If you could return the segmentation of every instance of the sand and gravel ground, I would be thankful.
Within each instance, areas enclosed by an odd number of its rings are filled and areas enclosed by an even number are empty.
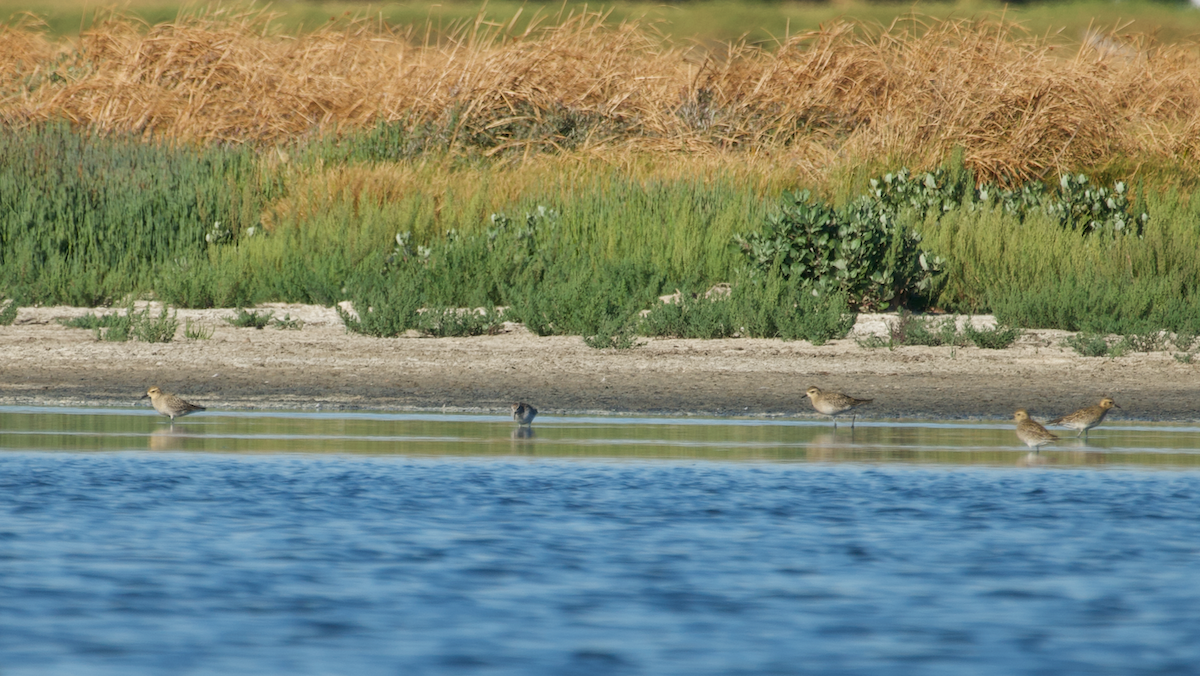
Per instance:
[[[1118,418],[1179,421],[1197,420],[1200,397],[1200,364],[1180,364],[1170,352],[1136,353],[1114,359],[1081,357],[1061,344],[1065,331],[1030,331],[1008,350],[939,347],[861,348],[852,338],[821,345],[765,339],[643,339],[640,348],[622,351],[590,349],[577,337],[538,337],[513,324],[498,335],[467,338],[369,338],[347,332],[333,308],[272,304],[260,307],[305,322],[300,330],[236,328],[224,321],[234,310],[179,310],[179,337],[172,343],[99,342],[92,331],[64,327],[56,320],[84,315],[95,310],[64,307],[22,308],[13,326],[0,326],[0,405],[55,405],[148,406],[137,399],[153,384],[213,408],[425,410],[506,412],[511,401],[530,401],[544,413],[622,413],[739,416],[815,416],[803,392],[809,384],[876,400],[861,411],[864,418],[1006,419],[1021,406],[1039,420],[1096,403],[1102,395],[1112,395],[1121,407]],[[884,332],[889,318],[877,315],[860,315],[855,333]],[[209,340],[185,340],[182,327],[185,318],[214,330]]]

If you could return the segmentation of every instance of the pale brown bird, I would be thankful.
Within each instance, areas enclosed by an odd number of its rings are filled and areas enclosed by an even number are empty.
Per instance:
[[[141,399],[150,398],[153,407],[161,414],[169,416],[172,421],[177,417],[181,417],[196,411],[202,411],[207,409],[186,401],[172,394],[163,392],[159,387],[155,386],[150,388]]]
[[[847,411],[852,411],[852,429],[856,415],[853,411],[856,407],[872,402],[874,399],[859,399],[839,393],[824,392],[813,385],[806,390],[806,394],[810,399],[814,409],[823,414],[830,416],[836,429],[836,416]]]
[[[530,425],[538,412],[536,408],[526,403],[514,403],[512,406],[512,416],[519,426],[524,425]]]
[[[1058,437],[1045,429],[1042,425],[1030,418],[1026,410],[1020,409],[1013,414],[1016,422],[1016,434],[1020,440],[1036,451],[1043,445],[1057,441]]]
[[[1069,414],[1050,421],[1047,425],[1057,425],[1080,430],[1078,436],[1082,435],[1086,440],[1088,430],[1101,424],[1111,408],[1121,408],[1108,396],[1102,398],[1098,405],[1081,409]]]

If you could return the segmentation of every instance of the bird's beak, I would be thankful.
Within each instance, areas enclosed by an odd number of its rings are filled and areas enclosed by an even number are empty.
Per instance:
[[[148,393],[143,395],[138,399],[148,399],[149,397]]]

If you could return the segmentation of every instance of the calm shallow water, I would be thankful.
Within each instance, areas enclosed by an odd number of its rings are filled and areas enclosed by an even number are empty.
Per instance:
[[[539,418],[533,438],[512,438],[512,424],[490,416],[205,413],[171,425],[145,411],[0,408],[0,674],[830,674],[1197,673],[1200,654],[1200,428],[1112,422],[1031,462],[1007,424],[860,424],[855,431],[806,422]]]

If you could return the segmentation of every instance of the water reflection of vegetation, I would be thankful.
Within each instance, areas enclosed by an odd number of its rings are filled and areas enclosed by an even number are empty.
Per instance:
[[[1098,430],[1089,441],[1068,437],[1033,457],[1017,442],[1008,424],[896,425],[864,424],[853,430],[834,430],[826,424],[791,421],[677,423],[670,420],[632,423],[618,418],[582,421],[548,418],[531,428],[519,428],[497,416],[454,416],[440,417],[293,415],[202,414],[173,424],[144,412],[62,412],[57,409],[0,411],[0,450],[53,451],[134,451],[222,453],[317,453],[414,456],[669,459],[691,459],[780,462],[852,462],[905,464],[1188,467],[1200,467],[1196,430],[1146,425],[1133,427],[1114,425]]]

